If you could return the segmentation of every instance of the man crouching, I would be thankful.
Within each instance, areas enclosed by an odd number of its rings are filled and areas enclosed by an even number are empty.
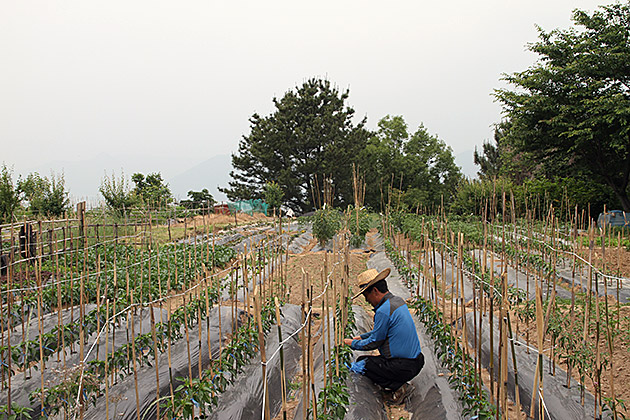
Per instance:
[[[388,268],[380,272],[374,269],[370,269],[358,275],[357,282],[360,290],[353,299],[362,294],[365,298],[374,308],[374,325],[373,330],[356,337],[343,339],[345,344],[350,345],[352,349],[368,351],[378,349],[380,354],[376,356],[365,355],[358,358],[351,366],[352,371],[366,376],[386,391],[391,391],[391,402],[397,404],[402,403],[412,390],[410,385],[405,383],[417,375],[425,364],[414,322],[404,300],[388,291],[388,287],[385,278],[391,273]]]

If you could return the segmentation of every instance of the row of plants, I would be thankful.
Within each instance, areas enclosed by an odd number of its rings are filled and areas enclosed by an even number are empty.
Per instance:
[[[446,227],[453,232],[459,232],[463,233],[467,243],[480,248],[492,249],[494,253],[506,256],[511,261],[513,265],[539,273],[546,279],[552,279],[556,274],[556,268],[552,263],[550,258],[544,259],[544,243],[537,241],[531,241],[528,249],[526,238],[517,238],[518,244],[515,244],[511,235],[505,235],[505,241],[497,235],[490,234],[484,235],[483,228],[480,223],[466,220],[455,216],[449,219],[447,225],[437,220],[425,220],[415,215],[408,215],[402,219],[400,231],[408,235],[419,243],[423,243],[424,239],[423,229],[431,229],[430,237],[435,237],[439,230],[445,231]],[[468,251],[461,256],[468,270],[472,270],[476,267],[479,272],[479,265]],[[488,284],[489,277],[484,279],[484,284]],[[443,232],[445,237],[448,232]]]
[[[496,415],[496,407],[491,403],[487,391],[476,381],[479,376],[475,360],[465,352],[459,341],[454,339],[454,333],[451,326],[442,322],[443,316],[439,309],[434,307],[433,303],[417,295],[416,300],[411,306],[422,321],[435,344],[435,348],[442,365],[450,371],[449,382],[453,388],[459,392],[460,398],[464,406],[463,414],[467,416],[474,416],[479,419],[494,419]],[[384,242],[387,255],[399,272],[407,285],[413,290],[420,278],[418,271],[415,267],[409,267],[406,260],[393,246],[389,240],[385,238]]]
[[[58,384],[44,388],[44,406],[48,415],[57,414],[63,409],[67,414],[74,405],[74,399],[78,394],[81,386],[83,400],[95,403],[98,397],[102,395],[101,385],[108,373],[116,372],[116,377],[120,380],[133,373],[134,362],[130,355],[135,354],[137,366],[141,367],[156,359],[160,353],[167,351],[168,343],[176,341],[184,337],[184,328],[192,328],[208,316],[206,308],[211,309],[218,299],[219,293],[215,287],[209,287],[207,291],[208,295],[208,306],[204,295],[192,298],[190,302],[180,307],[174,311],[166,322],[159,322],[155,324],[155,332],[157,341],[153,341],[153,331],[138,335],[134,339],[107,355],[107,360],[92,360],[86,363],[82,372],[70,374],[68,378]],[[41,399],[42,389],[38,388],[30,394],[31,403]],[[82,384],[78,379],[78,373],[83,374]],[[153,354],[154,347],[159,353]]]
[[[577,371],[580,389],[583,396],[585,380],[589,378],[596,393],[602,394],[602,373],[611,367],[611,359],[610,348],[614,342],[606,342],[606,333],[610,333],[612,341],[619,335],[614,321],[616,312],[609,307],[606,301],[598,306],[584,293],[575,293],[574,299],[547,298],[543,302],[543,313],[549,313],[545,334],[551,341],[550,374],[554,375],[556,359],[566,364],[569,373],[566,386],[570,387],[570,372]],[[540,254],[524,254],[527,238],[521,238],[515,249],[512,243],[494,238],[490,235],[486,238],[497,252],[533,269],[544,279],[550,280],[555,273],[555,268],[541,254],[550,251],[541,249],[547,245],[542,241],[538,241]],[[535,300],[529,300],[523,291],[511,286],[508,290],[508,298],[520,320],[526,323],[532,323],[535,318]],[[466,269],[481,280],[487,296],[491,282],[490,272],[482,274],[478,263],[471,257],[469,252],[464,252],[460,257]],[[602,395],[603,409],[614,412],[618,418],[624,418],[625,402],[621,398]],[[465,230],[471,235],[467,238],[481,238],[478,224],[449,220],[448,226],[460,231]],[[400,273],[406,277],[417,270],[407,266],[407,262],[402,256],[393,254],[391,259],[402,265]],[[411,236],[422,231],[408,222],[415,217],[411,217],[406,220],[404,225]],[[495,275],[494,290],[500,290],[500,275]],[[494,293],[495,303],[500,306],[500,293]],[[386,241],[387,250],[393,251],[391,244]],[[432,229],[432,225],[425,223],[424,228]],[[599,350],[594,342],[600,340]],[[588,328],[588,334],[584,334],[584,327]],[[421,242],[423,235],[416,239]],[[554,306],[549,310],[548,305]]]
[[[72,345],[79,340],[81,325],[86,339],[97,330],[98,326],[104,324],[106,318],[105,307],[101,306],[84,315],[83,320],[78,319],[71,323],[54,326],[51,331],[42,334],[42,340],[43,360],[45,361],[62,347],[62,343],[66,346]],[[0,346],[0,369],[3,370],[6,378],[28,367],[33,367],[37,370],[37,365],[40,361],[39,336],[29,340],[24,340],[11,346],[10,351],[8,345]],[[225,246],[216,246],[214,254],[210,249],[210,260],[207,265],[222,268],[235,257],[235,252],[232,248]],[[248,265],[254,273],[262,270],[267,259],[272,257],[262,251],[252,255]],[[36,301],[29,303],[25,300],[26,308],[15,305],[12,312],[15,318],[23,317],[25,313],[33,313],[37,312]],[[122,275],[124,267],[118,269],[119,290],[126,290],[126,278]],[[117,304],[126,306],[129,302],[128,296],[118,296]],[[126,259],[125,251],[129,250],[128,246],[118,244],[121,258]],[[96,265],[89,268],[96,270],[100,269],[105,270],[105,265],[96,257]],[[97,287],[88,287],[86,298],[97,297],[92,295]],[[111,258],[113,245],[104,251],[108,251]],[[9,372],[8,354],[11,358],[11,369]],[[93,255],[88,261],[95,262]],[[181,258],[183,265],[186,258]],[[52,300],[53,296],[49,296],[48,301]],[[102,277],[96,280],[102,282]],[[105,290],[104,284],[100,289]],[[114,256],[117,249],[113,249]],[[64,287],[62,291],[68,290]],[[140,297],[136,296],[136,300]]]
[[[93,333],[97,331],[98,327],[104,324],[107,317],[105,306],[95,309],[84,315],[83,322],[79,319],[73,322],[54,326],[50,332],[41,334],[42,346],[42,354],[40,359],[40,337],[38,336],[31,340],[24,340],[10,347],[7,344],[0,346],[0,368],[6,378],[30,367],[37,369],[40,360],[46,361],[56,352],[63,348],[62,344],[66,346],[70,346],[79,341],[80,335],[80,328],[82,324],[86,339]],[[9,354],[11,358],[11,370],[9,370],[8,360]]]
[[[106,375],[105,366],[111,372],[116,372],[119,380],[133,373],[133,361],[130,357],[135,351],[137,368],[149,363],[158,356],[153,354],[154,344],[158,353],[166,351],[168,342],[172,342],[183,338],[183,330],[186,322],[189,329],[207,317],[206,308],[210,309],[219,300],[220,292],[214,283],[206,289],[207,297],[198,296],[172,313],[168,321],[155,324],[157,342],[154,341],[152,331],[136,336],[133,341],[119,348],[108,356],[107,360],[95,360],[88,362],[85,369],[81,372],[83,376],[82,397],[84,402],[95,402],[102,393],[102,383]],[[62,409],[67,412],[73,406],[73,400],[69,397],[78,395],[79,389],[78,373],[69,375],[68,379],[56,385],[45,389],[45,410],[50,414],[58,413]],[[251,337],[237,334],[223,357],[244,360],[243,353],[252,354]],[[274,251],[259,250],[250,254],[244,263],[252,274],[264,270],[266,265],[273,261]],[[232,380],[230,375],[236,375],[237,372],[228,367],[213,377],[213,381],[224,384],[222,390]],[[220,290],[228,286],[232,294],[236,292],[236,277],[230,276],[220,282]],[[36,402],[41,396],[41,388],[31,393],[31,400]],[[220,367],[228,364],[227,360],[211,361],[213,367],[218,362]],[[268,329],[271,318],[265,318],[263,325]],[[225,247],[219,248],[215,247],[215,251],[219,250],[232,249]],[[189,255],[188,263],[192,263],[192,256]],[[119,302],[126,306],[124,298]],[[204,384],[198,384],[202,389]]]
[[[323,388],[319,391],[317,402],[317,420],[342,420],[345,416],[347,412],[349,404],[349,394],[346,381],[348,380],[350,363],[352,358],[352,351],[349,346],[337,343],[334,349],[331,349],[330,356],[325,362],[326,370],[329,374],[328,380]],[[337,320],[342,320],[341,304],[347,305],[347,322],[342,337],[349,337],[353,336],[353,332],[356,328],[355,319],[351,301],[343,303],[341,301],[337,306]],[[337,364],[339,367],[338,372],[336,368]]]
[[[201,376],[197,378],[181,377],[176,379],[183,383],[175,389],[173,395],[165,396],[160,404],[167,418],[181,418],[185,419],[204,418],[217,404],[219,395],[226,390],[229,385],[233,384],[237,377],[251,358],[258,354],[260,350],[256,344],[258,340],[258,327],[249,317],[233,334],[231,340],[223,349],[218,359],[213,359],[208,367],[202,371]],[[266,334],[274,323],[275,315],[275,310],[270,299],[263,306],[260,314],[264,333]],[[195,411],[199,412],[199,417],[193,417]]]
[[[78,251],[72,256],[64,256],[64,262],[57,267],[52,260],[44,261],[41,269],[60,273],[54,280],[42,288],[41,312],[45,314],[57,308],[60,297],[63,305],[73,306],[81,303],[81,275],[83,279],[83,303],[95,303],[99,293],[103,294],[107,291],[109,297],[116,300],[129,299],[128,293],[134,293],[134,302],[143,301],[147,298],[162,296],[171,290],[179,291],[188,288],[200,275],[204,275],[206,269],[223,268],[236,257],[236,251],[228,246],[215,246],[214,250],[206,244],[193,245],[173,244],[159,246],[154,250],[147,251],[131,245],[110,243]],[[0,293],[2,303],[0,310],[6,327],[10,315],[12,326],[21,324],[25,313],[38,311],[38,290],[23,291],[15,295],[13,303],[10,308],[6,303],[7,295],[6,291],[7,283],[2,283],[0,287],[5,293]],[[130,290],[129,278],[133,279],[134,286]]]

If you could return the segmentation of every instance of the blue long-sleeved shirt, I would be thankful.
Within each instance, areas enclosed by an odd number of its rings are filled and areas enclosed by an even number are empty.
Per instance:
[[[355,350],[372,350],[378,348],[381,355],[388,358],[408,358],[412,359],[418,357],[421,352],[421,347],[413,320],[406,304],[403,299],[388,292],[384,297],[377,307],[374,308],[375,313],[374,318],[374,327],[372,331],[360,335],[361,339],[352,341],[351,348]]]

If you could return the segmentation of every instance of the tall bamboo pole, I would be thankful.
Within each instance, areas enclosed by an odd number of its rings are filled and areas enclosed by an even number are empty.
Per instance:
[[[266,354],[265,347],[264,332],[262,324],[262,312],[261,314],[262,304],[258,288],[256,287],[253,295],[256,318],[258,329],[258,336],[261,358],[263,386],[265,391],[263,396],[265,409],[263,415],[264,420],[271,420],[269,405],[269,401],[268,390],[266,385],[267,377]]]

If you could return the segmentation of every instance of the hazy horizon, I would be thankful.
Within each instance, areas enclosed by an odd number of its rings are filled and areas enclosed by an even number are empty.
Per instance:
[[[402,115],[413,132],[420,124],[451,146],[456,156],[492,139],[493,125],[501,120],[500,106],[493,101],[492,90],[503,86],[501,74],[524,70],[535,62],[536,56],[526,51],[526,44],[537,40],[536,24],[546,30],[569,27],[572,9],[594,10],[599,3],[593,0],[508,2],[496,0],[424,3],[411,1],[376,2],[372,1],[319,2],[315,5],[285,0],[265,2],[243,1],[221,3],[149,1],[95,3],[70,0],[62,2],[25,1],[0,4],[0,37],[8,42],[0,43],[0,136],[4,147],[0,162],[24,174],[38,167],[62,173],[64,163],[98,162],[98,156],[108,155],[111,165],[96,169],[102,173],[121,172],[116,163],[131,166],[124,171],[160,171],[167,180],[214,157],[234,153],[242,136],[249,133],[249,117],[255,113],[267,115],[273,111],[273,100],[313,77],[323,77],[350,94],[347,104],[355,109],[357,120],[367,117],[370,130],[386,115]]]

